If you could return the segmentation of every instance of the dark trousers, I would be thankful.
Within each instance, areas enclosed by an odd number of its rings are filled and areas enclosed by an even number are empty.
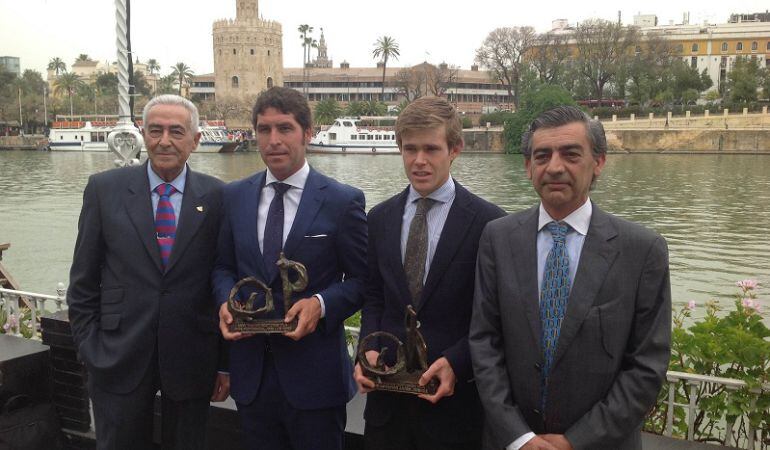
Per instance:
[[[423,422],[420,402],[426,401],[410,394],[392,394],[394,401],[392,412],[388,421],[382,425],[376,426],[366,421],[364,435],[364,450],[481,450],[481,436],[468,436],[469,441],[459,442],[441,442],[433,438],[424,431],[426,426]],[[440,430],[433,430],[439,432],[432,435],[440,434]]]
[[[288,403],[278,378],[272,356],[268,355],[265,360],[260,388],[254,401],[249,404],[236,403],[238,410],[247,450],[342,450],[344,446],[344,431],[346,420],[346,412],[345,405],[326,409],[300,410],[293,407]]]
[[[156,448],[153,444],[153,428],[154,402],[157,391],[161,389],[161,449],[166,450],[201,450],[205,448],[205,433],[209,404],[209,398],[175,401],[163,396],[156,359],[136,389],[128,394],[118,394],[104,391],[89,380],[89,392],[92,400],[97,444],[97,450],[151,450]]]

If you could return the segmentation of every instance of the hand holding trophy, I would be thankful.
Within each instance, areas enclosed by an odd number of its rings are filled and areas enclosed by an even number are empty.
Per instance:
[[[240,332],[254,334],[274,334],[290,332],[297,328],[297,319],[287,323],[281,318],[270,317],[275,308],[272,290],[262,281],[253,277],[247,277],[236,283],[231,290],[227,301],[228,309],[233,317],[233,321],[228,327],[231,332]],[[276,264],[279,268],[280,275],[282,282],[282,287],[284,310],[288,311],[293,303],[291,298],[292,292],[302,292],[307,286],[308,282],[307,271],[304,265],[298,262],[288,260],[282,251]],[[254,288],[246,300],[242,301],[237,300],[241,289],[249,286]],[[260,307],[256,306],[260,291],[264,292],[264,305]],[[290,268],[297,273],[297,278],[293,283],[288,277]]]
[[[417,314],[410,304],[406,309],[405,319],[406,337],[406,344],[402,343],[397,337],[390,333],[381,331],[374,332],[363,338],[359,346],[357,358],[365,376],[373,380],[375,385],[374,389],[394,392],[414,394],[435,394],[438,386],[435,379],[430,381],[424,387],[419,385],[420,376],[428,369],[427,358],[427,348],[424,339],[418,329],[419,323],[416,318]],[[396,344],[396,363],[390,367],[385,364],[388,347],[381,348],[375,365],[371,365],[365,356],[367,345],[374,338],[384,338]]]

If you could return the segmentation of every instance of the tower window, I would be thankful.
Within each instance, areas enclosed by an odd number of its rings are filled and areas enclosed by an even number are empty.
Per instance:
[[[255,53],[254,49],[251,49],[250,52],[251,55],[254,55]]]
[[[743,49],[743,44],[742,42],[738,42],[736,45],[736,51],[741,52]]]
[[[727,42],[723,42],[721,45],[721,50],[722,52],[726,52],[728,50],[728,46]]]
[[[231,79],[231,87],[234,88],[239,88],[239,79],[237,76],[233,76]]]
[[[268,89],[273,87],[273,81],[272,77],[268,77],[267,80],[267,87]]]
[[[236,49],[233,49],[233,55],[236,55]]]

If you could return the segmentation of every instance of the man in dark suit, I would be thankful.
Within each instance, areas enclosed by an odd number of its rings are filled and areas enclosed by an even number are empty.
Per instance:
[[[305,97],[291,88],[274,87],[259,95],[252,116],[261,156],[268,169],[225,186],[223,197],[224,216],[218,244],[214,281],[216,297],[220,305],[220,328],[225,338],[231,340],[230,365],[232,389],[249,449],[342,450],[346,419],[345,405],[355,392],[343,321],[360,308],[366,271],[366,224],[364,195],[360,190],[340,183],[310,168],[305,158],[305,150],[312,133],[311,113]],[[274,317],[299,321],[296,330],[282,335],[249,335],[229,332],[227,326],[233,321],[226,304],[231,288],[244,277],[256,277],[271,287],[275,303]],[[287,258],[305,264],[309,281],[305,289],[294,294],[294,305],[286,310],[276,263],[281,249]]]
[[[410,395],[371,390],[374,383],[363,375],[360,364],[356,366],[355,376],[362,392],[368,392],[365,414],[366,423],[364,436],[366,449],[420,450],[443,449],[479,449],[481,440],[482,411],[473,377],[468,344],[468,330],[472,306],[476,256],[480,234],[487,222],[505,215],[500,208],[472,194],[449,176],[451,165],[463,148],[462,127],[455,109],[444,98],[424,97],[409,104],[400,115],[396,124],[396,137],[410,184],[405,190],[373,208],[369,214],[369,276],[362,316],[361,337],[377,331],[386,331],[405,341],[404,317],[407,306],[412,305],[416,311],[419,329],[427,345],[429,367],[420,380],[423,385],[434,378],[440,383],[435,395]],[[392,366],[395,362],[393,344],[381,341],[365,349],[367,360],[374,366],[382,344],[393,348],[385,362]]]
[[[91,176],[85,190],[67,297],[73,334],[79,355],[87,367],[99,449],[152,449],[153,402],[159,388],[162,393],[162,445],[164,449],[202,449],[209,399],[221,401],[227,397],[229,381],[228,375],[217,374],[220,337],[217,332],[215,303],[212,298],[210,278],[220,221],[221,181],[190,169],[185,162],[200,140],[197,109],[191,102],[178,96],[164,95],[152,99],[144,109],[144,135],[149,161],[143,165],[112,170]]]
[[[473,317],[471,323],[470,344],[476,378],[491,435],[489,449],[640,449],[642,420],[655,401],[667,369],[670,352],[671,311],[667,247],[664,239],[654,232],[604,212],[588,199],[589,188],[604,167],[607,149],[603,126],[575,107],[557,107],[535,118],[521,142],[527,173],[541,199],[541,205],[490,223],[483,233],[479,249]]]

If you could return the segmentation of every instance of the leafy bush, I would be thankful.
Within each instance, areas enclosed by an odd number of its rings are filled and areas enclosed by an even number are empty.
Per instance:
[[[486,114],[482,114],[479,119],[480,126],[484,126],[488,122],[493,126],[499,126],[503,125],[506,120],[511,119],[515,114],[511,112],[505,112],[501,111],[499,112],[490,113]]]
[[[706,305],[706,316],[685,328],[684,322],[691,317],[692,310],[697,306],[692,301],[673,316],[672,349],[669,370],[710,376],[731,378],[745,381],[749,387],[733,391],[718,383],[702,383],[696,390],[696,403],[698,407],[694,421],[694,436],[696,440],[726,444],[735,442],[736,438],[742,442],[746,442],[748,425],[759,432],[761,449],[770,446],[770,392],[755,392],[770,381],[770,330],[763,322],[760,303],[756,293],[758,282],[751,280],[744,280],[736,283],[740,290],[735,299],[733,310],[723,316],[716,301],[709,301]],[[666,382],[658,398],[658,402],[645,423],[645,430],[661,434],[664,430],[667,410],[666,402],[670,387]],[[684,408],[677,406],[674,410],[674,421],[673,434],[678,437],[687,436],[687,424]],[[690,402],[690,390],[686,383],[677,383],[674,402],[685,404]],[[733,424],[731,435],[727,436],[726,424]]]
[[[0,334],[10,334],[18,331],[24,338],[32,338],[37,330],[39,329],[39,323],[33,325],[30,308],[22,308],[19,312],[8,314],[5,309],[0,308]]]
[[[522,98],[517,112],[512,114],[504,123],[503,140],[504,138],[506,153],[520,152],[521,139],[523,134],[533,119],[543,112],[554,107],[568,105],[575,106],[576,104],[570,93],[564,89],[560,87],[552,85],[543,85],[538,88],[528,91]]]

